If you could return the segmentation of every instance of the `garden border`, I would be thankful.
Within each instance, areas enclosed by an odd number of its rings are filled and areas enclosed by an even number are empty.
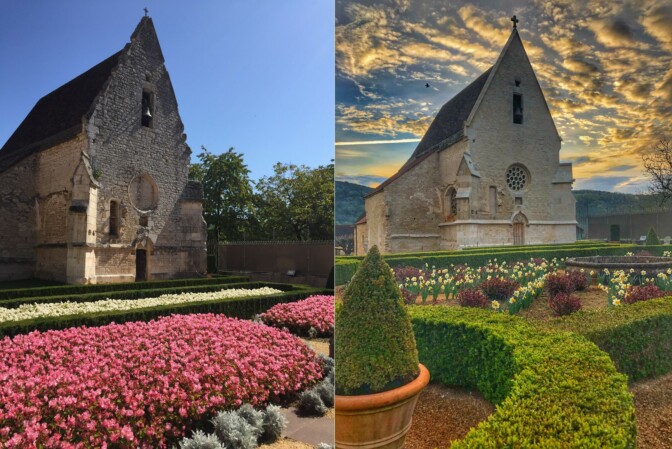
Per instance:
[[[246,288],[251,289],[263,287],[269,287],[284,291],[294,289],[290,284],[258,281],[248,282],[232,283],[198,286],[189,286],[165,288],[132,290],[126,290],[107,292],[99,292],[58,296],[32,297],[3,300],[0,300],[0,307],[9,308],[15,308],[23,305],[39,303],[44,304],[70,301],[73,302],[91,302],[108,299],[132,300],[159,296],[165,294],[200,293],[240,288]]]
[[[613,255],[622,255],[630,251],[640,251],[644,250],[660,254],[665,250],[669,250],[671,246],[667,245],[644,246],[631,244],[633,245],[563,246],[554,246],[537,249],[523,246],[518,247],[514,250],[502,251],[495,251],[491,249],[480,251],[457,251],[446,253],[426,252],[419,256],[408,256],[404,254],[389,254],[383,256],[385,261],[393,268],[400,266],[412,266],[424,269],[425,264],[445,268],[451,264],[485,265],[489,260],[496,258],[500,262],[504,261],[512,262],[534,258],[563,258],[572,256]],[[358,267],[360,262],[358,259],[337,257],[335,265],[335,285],[343,285],[351,279]]]
[[[249,282],[249,276],[219,276],[210,278],[192,278],[152,281],[101,284],[83,285],[59,285],[0,290],[0,306],[3,300],[17,299],[31,297],[40,297],[70,295],[96,293],[135,290],[155,289],[163,287],[168,288],[214,285],[219,285],[232,283]]]
[[[568,331],[583,335],[611,357],[619,371],[627,375],[630,382],[663,375],[672,371],[672,301],[672,297],[648,300],[626,305],[611,307],[606,310],[592,311],[582,311],[547,321],[529,321],[534,327],[555,331]]]
[[[20,321],[0,324],[0,337],[13,336],[34,331],[58,330],[78,326],[99,326],[114,323],[121,323],[133,321],[148,321],[152,319],[173,314],[220,313],[232,318],[250,319],[253,315],[261,313],[278,303],[295,301],[313,295],[334,293],[330,290],[311,288],[302,285],[280,284],[292,289],[283,293],[274,295],[267,295],[239,298],[229,298],[144,308],[127,311],[112,311],[52,317],[43,317]]]
[[[421,362],[429,368],[433,379],[446,384],[477,388],[488,400],[498,404],[496,412],[468,433],[466,438],[452,444],[453,449],[476,447],[507,447],[530,448],[585,447],[635,448],[637,435],[632,394],[628,392],[626,376],[618,372],[609,356],[584,337],[574,333],[543,330],[525,322],[522,318],[473,309],[418,306],[408,308],[412,319]]]

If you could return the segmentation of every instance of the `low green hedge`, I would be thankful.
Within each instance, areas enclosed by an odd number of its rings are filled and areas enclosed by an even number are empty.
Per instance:
[[[264,312],[276,304],[300,300],[312,295],[325,294],[333,294],[334,291],[295,285],[291,286],[290,290],[279,294],[258,296],[254,297],[217,299],[191,303],[151,307],[127,311],[114,311],[72,315],[66,316],[40,318],[0,324],[0,337],[11,336],[35,331],[56,330],[79,326],[99,326],[113,323],[119,323],[137,321],[145,321],[173,314],[214,313],[221,313],[231,317],[249,319],[254,315]]]
[[[554,258],[581,257],[597,255],[622,255],[626,253],[645,250],[658,255],[671,247],[663,245],[655,246],[627,245],[599,245],[597,246],[575,247],[562,247],[554,246],[537,249],[533,247],[508,247],[508,251],[493,252],[489,250],[473,251],[457,251],[440,255],[436,253],[425,253],[419,256],[412,256],[392,254],[384,256],[385,261],[393,268],[401,266],[412,266],[420,268],[426,266],[447,267],[451,264],[468,264],[472,266],[482,266],[495,257],[499,261],[513,262],[533,258],[543,258],[550,259]],[[359,260],[336,258],[335,277],[336,285],[343,285],[351,279],[359,264]]]
[[[575,332],[584,336],[610,355],[618,370],[628,376],[630,382],[662,375],[672,371],[672,297],[639,302],[634,304],[608,308],[608,310],[579,312],[566,316],[535,324],[546,329]]]
[[[462,249],[452,250],[431,251],[419,252],[403,252],[394,254],[395,257],[424,256],[441,256],[455,254],[476,253],[486,251],[493,253],[498,252],[508,252],[516,250],[542,249],[555,248],[575,248],[605,246],[618,246],[622,244],[617,243],[585,240],[572,243],[541,244],[531,245],[508,245],[490,246],[470,247]],[[339,256],[335,259],[342,261],[351,260],[361,260],[366,256],[360,255],[355,256]]]
[[[62,284],[49,286],[16,289],[10,290],[0,290],[0,306],[2,300],[23,298],[30,297],[38,297],[72,295],[105,292],[166,288],[188,286],[198,286],[244,282],[249,281],[249,277],[245,276],[219,276],[210,278],[182,279],[136,282],[132,282],[86,285],[66,285]]]
[[[618,372],[608,355],[582,336],[567,332],[551,332],[536,328],[520,318],[474,309],[424,306],[409,308],[412,319],[421,362],[427,366],[433,379],[446,384],[477,388],[490,401],[498,405],[495,413],[471,431],[464,439],[453,444],[452,449],[475,448],[636,448],[636,427],[632,394],[628,393],[626,376]]]
[[[73,302],[90,302],[108,299],[119,299],[130,300],[144,298],[157,297],[165,294],[198,293],[209,292],[237,288],[254,289],[264,287],[269,287],[284,291],[293,288],[290,284],[275,283],[267,282],[243,282],[239,283],[212,284],[208,285],[164,288],[129,290],[90,293],[84,294],[75,294],[56,296],[32,297],[11,299],[0,301],[0,306],[7,308],[15,308],[25,304],[46,303],[64,302],[68,301]]]

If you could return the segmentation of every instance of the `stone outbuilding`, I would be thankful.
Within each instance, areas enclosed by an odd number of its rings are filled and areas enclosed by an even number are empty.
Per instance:
[[[408,161],[392,176],[365,197],[365,215],[356,225],[356,250],[360,255],[376,244],[383,253],[442,250],[482,246],[574,242],[576,234],[575,200],[572,193],[572,164],[558,161],[561,141],[541,88],[515,27],[495,64],[442,107]]]
[[[143,17],[131,37],[131,41],[122,50],[40,99],[0,151],[0,280],[31,278],[50,279],[71,283],[89,284],[194,276],[206,271],[206,226],[202,216],[203,189],[201,185],[188,180],[190,154],[175,95],[151,17]]]

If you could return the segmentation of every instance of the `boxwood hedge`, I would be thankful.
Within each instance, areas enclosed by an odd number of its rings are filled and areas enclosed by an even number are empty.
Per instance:
[[[531,325],[518,317],[471,309],[426,306],[409,308],[412,319],[421,362],[427,366],[433,379],[447,384],[477,388],[490,401],[498,405],[495,413],[471,431],[464,439],[453,444],[451,448],[561,448],[565,447],[598,448],[636,448],[636,427],[632,394],[628,393],[626,376],[618,372],[608,355],[584,337],[574,333],[542,330]]]
[[[55,330],[78,326],[100,326],[114,322],[119,323],[134,321],[146,321],[163,316],[174,314],[209,313],[221,313],[231,317],[249,319],[254,315],[264,312],[276,304],[300,300],[312,295],[323,294],[334,294],[331,290],[318,289],[299,285],[292,285],[284,284],[284,292],[279,294],[240,298],[229,298],[206,301],[150,307],[126,311],[112,311],[72,315],[56,317],[43,317],[15,322],[0,323],[0,337],[22,334],[37,330]],[[263,284],[276,287],[276,284]]]
[[[177,287],[217,285],[231,283],[237,283],[249,281],[249,277],[245,276],[218,276],[210,278],[197,278],[151,281],[85,285],[67,285],[63,284],[24,288],[6,289],[0,290],[0,300],[34,297],[58,296],[121,291],[153,289]]]
[[[0,307],[13,308],[26,304],[63,302],[67,301],[76,302],[88,302],[97,301],[105,299],[128,299],[128,300],[152,297],[156,297],[164,294],[197,293],[216,291],[235,288],[242,288],[253,289],[266,286],[279,289],[283,291],[294,288],[288,284],[261,282],[243,282],[241,283],[231,283],[221,284],[179,287],[146,289],[132,289],[117,291],[87,293],[67,294],[56,296],[30,297],[4,300],[0,302]]]
[[[436,252],[419,253],[413,257],[406,254],[392,254],[384,256],[385,261],[393,268],[400,266],[412,266],[421,268],[428,264],[429,266],[446,267],[452,264],[468,264],[472,266],[482,266],[495,257],[499,261],[511,262],[533,258],[547,258],[545,259],[602,255],[622,255],[626,253],[646,250],[656,255],[660,255],[665,250],[669,250],[670,246],[661,245],[657,246],[627,245],[607,245],[601,244],[596,246],[590,245],[565,245],[505,247],[501,251],[490,248],[470,251]],[[359,264],[359,260],[354,258],[340,258],[336,259],[335,272],[335,285],[343,285],[351,279]]]
[[[619,371],[627,375],[630,382],[646,378],[659,376],[672,371],[672,297],[668,297],[640,302],[599,311],[588,311],[575,313],[567,316],[538,323],[536,325],[550,330],[570,331],[583,335],[609,354]]]

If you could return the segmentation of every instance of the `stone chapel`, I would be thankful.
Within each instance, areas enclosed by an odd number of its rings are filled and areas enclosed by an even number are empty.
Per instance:
[[[559,162],[561,141],[542,91],[521,41],[513,16],[514,28],[495,64],[444,105],[440,110],[407,162],[397,172],[365,197],[365,216],[356,223],[356,245],[358,254],[363,254],[374,244],[384,253],[443,250],[482,246],[575,242],[576,231],[575,202],[572,191],[573,176],[571,163]]]
[[[206,226],[202,216],[202,185],[188,180],[190,154],[175,95],[152,20],[144,16],[124,48],[77,77],[40,99],[0,150],[0,280],[34,278],[49,279],[70,283],[91,284],[195,276],[206,271]]]

